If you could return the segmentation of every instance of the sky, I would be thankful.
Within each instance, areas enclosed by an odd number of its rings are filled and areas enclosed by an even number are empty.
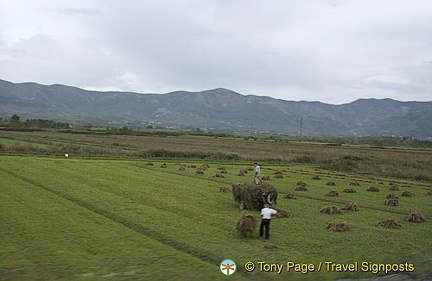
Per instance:
[[[0,0],[0,79],[16,83],[34,82],[46,85],[60,84],[101,91],[121,91],[162,94],[179,90],[196,92],[218,88],[226,88],[244,95],[258,95],[293,101],[317,101],[333,104],[349,103],[361,98],[390,98],[402,101],[432,101],[432,1],[426,0],[124,0]]]

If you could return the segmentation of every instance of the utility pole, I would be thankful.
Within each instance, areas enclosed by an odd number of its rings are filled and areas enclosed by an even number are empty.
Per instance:
[[[299,123],[299,137],[302,138],[303,134],[303,118],[300,118]]]

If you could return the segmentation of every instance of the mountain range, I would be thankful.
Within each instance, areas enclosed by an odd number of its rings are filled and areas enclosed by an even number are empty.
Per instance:
[[[128,92],[107,92],[89,91],[74,87],[56,84],[47,86],[34,83],[16,83],[0,80],[0,117],[8,119],[15,113],[23,119],[46,119],[78,125],[91,124],[95,126],[128,126],[140,128],[167,128],[233,132],[254,132],[293,135],[301,134],[311,136],[325,135],[330,136],[411,136],[422,139],[432,138],[432,102],[403,102],[390,99],[360,99],[348,104],[335,105],[318,102],[296,101],[289,101],[262,96],[244,95],[223,88],[198,92],[179,91],[163,94],[144,94]]]

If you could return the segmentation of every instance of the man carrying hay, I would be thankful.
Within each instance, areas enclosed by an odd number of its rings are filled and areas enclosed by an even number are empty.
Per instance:
[[[255,184],[259,184],[261,183],[261,179],[259,178],[260,176],[260,167],[257,163],[256,161],[254,164],[255,167],[254,172],[255,170],[254,175],[254,182]]]
[[[264,233],[264,229],[265,231],[265,239],[269,240],[270,225],[271,217],[272,215],[277,213],[277,211],[269,207],[269,204],[265,204],[265,207],[261,210],[261,214],[262,218],[260,226],[260,237],[263,237]]]

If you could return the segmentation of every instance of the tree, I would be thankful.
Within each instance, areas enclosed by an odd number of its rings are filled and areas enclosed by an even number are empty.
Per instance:
[[[10,120],[10,127],[13,128],[20,128],[22,126],[22,122],[20,120],[20,116],[19,116],[15,114],[13,115],[12,116]]]

